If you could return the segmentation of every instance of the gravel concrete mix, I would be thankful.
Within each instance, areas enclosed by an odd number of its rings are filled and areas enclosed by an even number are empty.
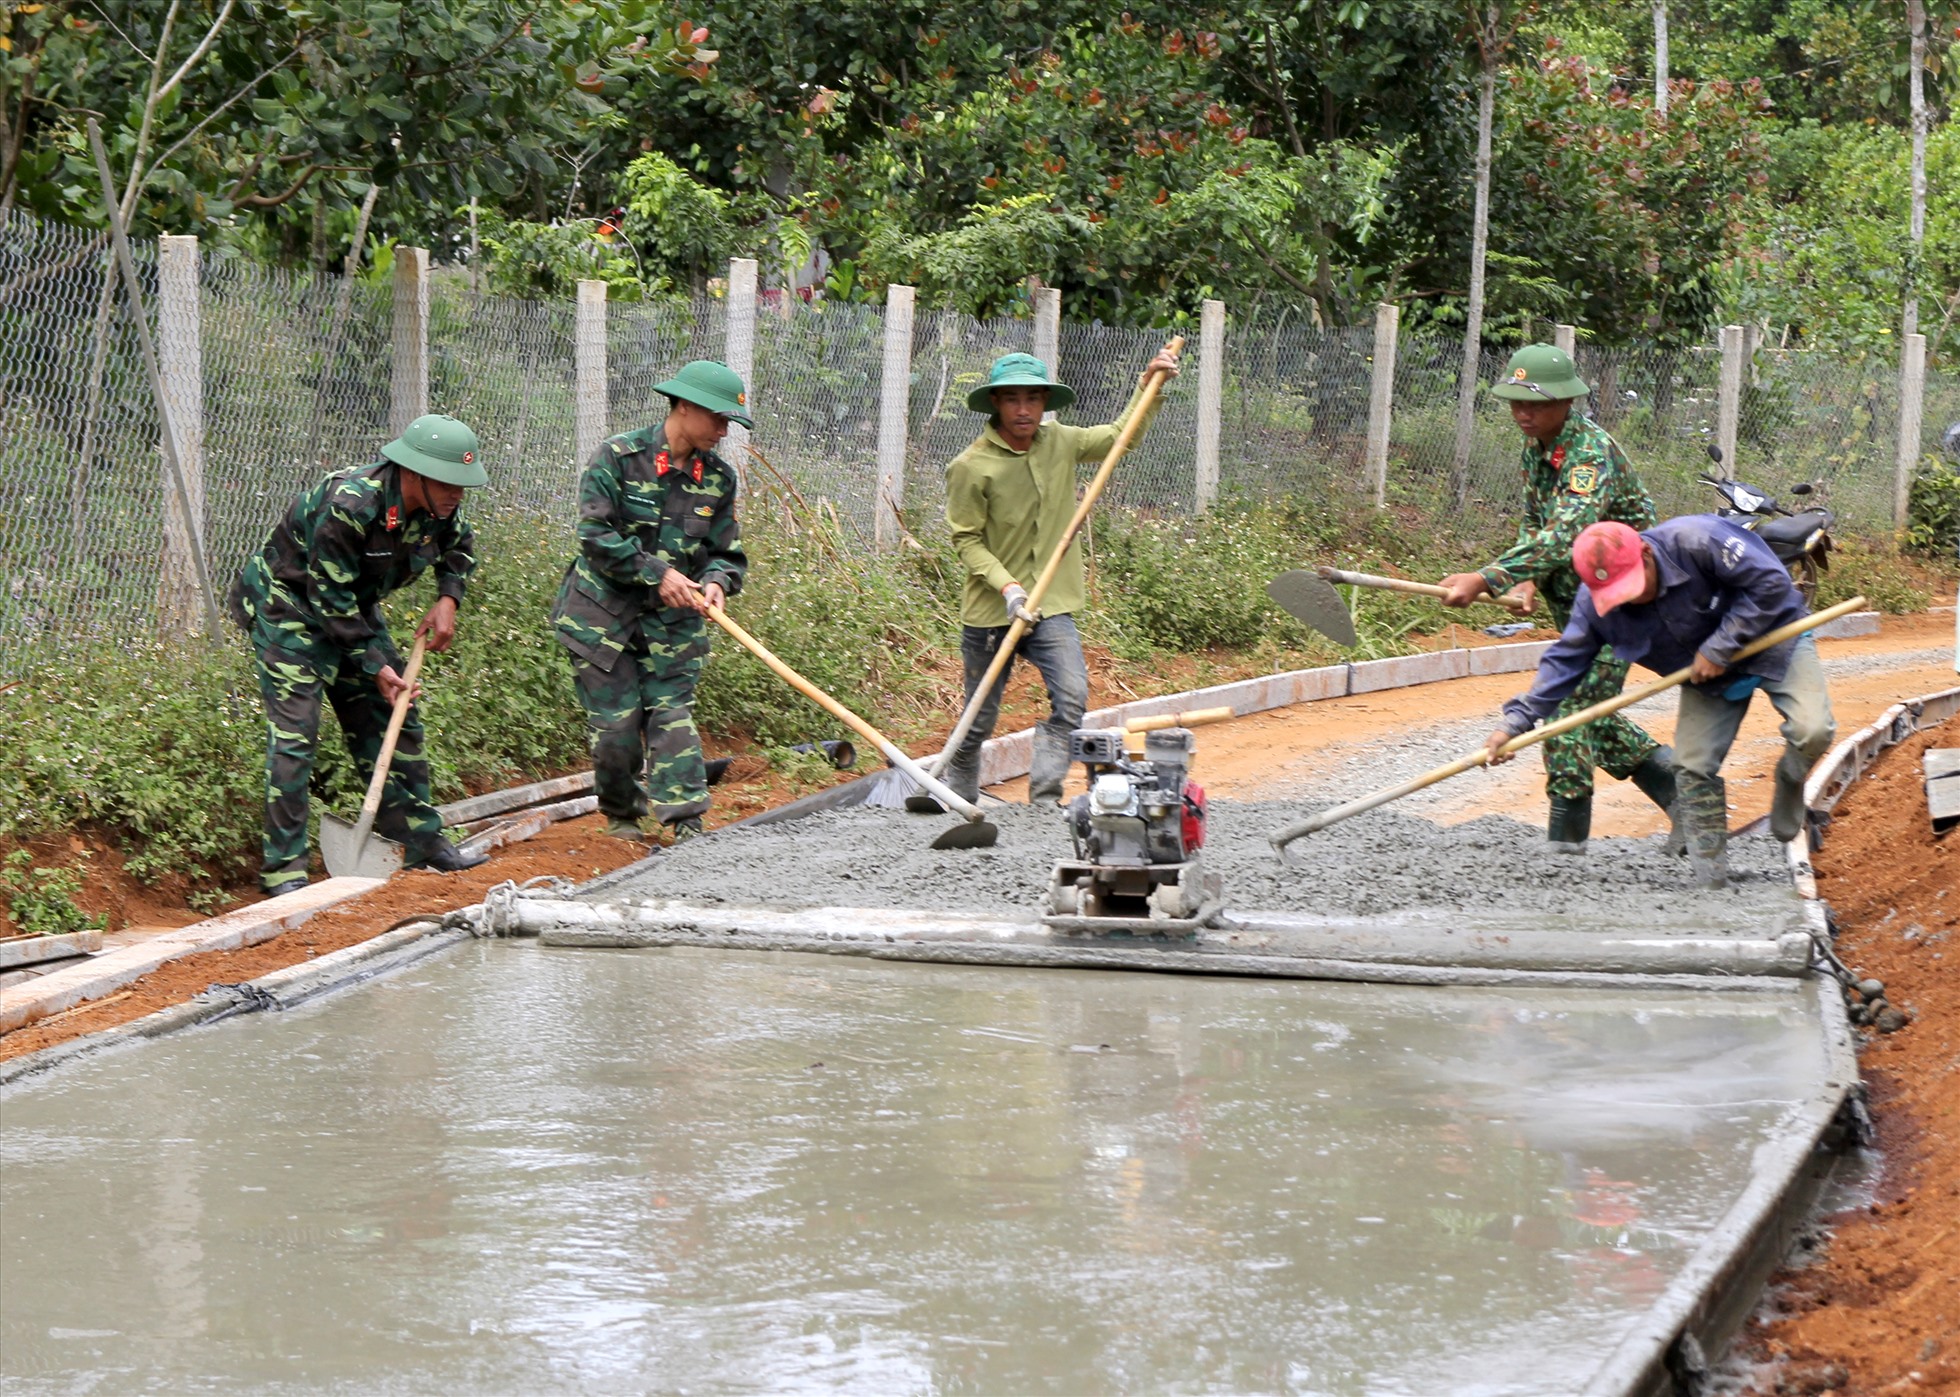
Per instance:
[[[1504,914],[1532,924],[1771,934],[1795,922],[1797,905],[1778,844],[1760,836],[1733,842],[1730,857],[1736,876],[1729,890],[1709,894],[1690,887],[1684,860],[1661,854],[1659,840],[1597,839],[1580,857],[1548,854],[1542,829],[1498,816],[1447,827],[1391,810],[1372,811],[1293,844],[1294,862],[1283,867],[1267,844],[1267,833],[1302,810],[1296,804],[1213,801],[1205,856],[1210,870],[1222,875],[1228,909],[1295,912],[1357,918],[1421,910]],[[656,855],[645,867],[595,892],[595,900],[666,898],[731,905],[904,907],[1023,916],[1040,911],[1052,864],[1072,852],[1059,812],[1005,804],[988,812],[1001,831],[998,846],[984,851],[932,851],[929,842],[950,820],[871,808],[832,811],[781,825],[730,828]]]

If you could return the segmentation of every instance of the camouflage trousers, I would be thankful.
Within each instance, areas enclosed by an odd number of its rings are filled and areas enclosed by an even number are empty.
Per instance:
[[[668,643],[644,641],[620,655],[610,672],[576,656],[571,657],[578,697],[586,714],[599,810],[609,817],[638,821],[650,811],[667,824],[706,813],[709,806],[705,764],[692,709],[697,681],[707,646],[698,630],[691,637],[684,630]]]
[[[308,874],[307,831],[310,780],[314,762],[323,698],[331,704],[363,782],[370,779],[392,711],[367,673],[337,668],[330,674],[305,653],[255,642],[255,668],[267,716],[267,785],[260,882],[265,891],[276,892],[304,883]],[[430,799],[430,774],[424,751],[424,731],[415,708],[411,705],[399,736],[374,827],[376,832],[412,848],[440,836],[443,824]]]
[[[1650,735],[1622,714],[1617,713],[1543,742],[1542,749],[1548,797],[1570,800],[1590,799],[1594,792],[1594,768],[1602,769],[1624,781],[1660,746]],[[1621,694],[1630,666],[1614,657],[1610,646],[1603,648],[1575,691],[1557,708],[1554,721]]]

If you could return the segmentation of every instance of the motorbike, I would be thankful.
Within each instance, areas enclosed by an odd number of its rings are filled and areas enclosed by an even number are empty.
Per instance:
[[[1716,513],[1758,534],[1788,569],[1807,605],[1813,603],[1819,578],[1829,567],[1829,556],[1833,546],[1829,530],[1835,522],[1834,512],[1819,503],[1793,512],[1760,489],[1731,477],[1703,475],[1701,481],[1715,489],[1726,502]],[[1791,486],[1790,493],[1798,497],[1814,494],[1816,487],[1808,482]],[[1724,460],[1720,448],[1711,444],[1706,451],[1718,468]]]

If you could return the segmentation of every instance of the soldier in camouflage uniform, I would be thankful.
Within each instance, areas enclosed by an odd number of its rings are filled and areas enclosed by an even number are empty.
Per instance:
[[[580,482],[580,554],[567,569],[552,614],[558,640],[571,654],[577,692],[588,719],[597,800],[611,836],[638,841],[649,810],[677,841],[700,832],[709,801],[705,766],[693,714],[695,684],[709,648],[705,610],[740,591],[747,567],[735,510],[738,476],[714,451],[732,421],[751,428],[741,378],[721,363],[695,360],[655,389],[672,400],[664,423],[613,436],[595,453]]]
[[[473,431],[453,418],[428,414],[382,448],[380,461],[331,473],[301,495],[236,579],[229,597],[232,618],[249,634],[268,721],[268,780],[260,884],[271,895],[304,886],[308,879],[307,828],[309,786],[323,698],[331,703],[364,781],[370,778],[406,668],[378,608],[382,598],[433,570],[438,598],[414,632],[438,652],[453,642],[456,611],[475,563],[473,530],[459,510],[464,488],[487,484]],[[407,865],[447,872],[485,862],[482,855],[465,856],[442,835],[442,822],[431,802],[422,724],[411,705],[399,736],[374,828],[407,847]]]
[[[1517,351],[1493,394],[1510,402],[1514,420],[1526,436],[1522,457],[1524,512],[1515,544],[1485,569],[1444,578],[1446,604],[1459,607],[1523,584],[1527,598],[1536,589],[1563,631],[1580,585],[1571,563],[1572,546],[1583,529],[1604,519],[1642,530],[1658,523],[1655,507],[1622,449],[1605,430],[1574,407],[1590,391],[1563,350],[1539,343]],[[1672,817],[1676,798],[1673,753],[1622,714],[1612,714],[1542,744],[1549,802],[1548,839],[1560,852],[1581,852],[1590,834],[1595,766],[1636,786]],[[1621,693],[1629,667],[1604,647],[1578,687],[1563,702],[1555,716],[1561,718]]]

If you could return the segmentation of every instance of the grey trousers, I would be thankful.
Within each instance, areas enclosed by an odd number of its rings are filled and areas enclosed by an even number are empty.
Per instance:
[[[1088,695],[1088,676],[1078,630],[1070,614],[1044,617],[1021,639],[1016,656],[1035,665],[1050,696],[1051,714],[1037,725],[1029,782],[1030,803],[1052,803],[1060,799],[1068,769],[1067,747],[1069,734],[1082,723]],[[1014,665],[1011,660],[976,714],[976,720],[945,772],[946,785],[969,801],[977,798],[982,743],[993,733],[1004,691]],[[963,627],[962,650],[965,695],[971,700],[1009,627]]]
[[[1719,853],[1723,842],[1713,838],[1717,828],[1726,836],[1726,790],[1720,772],[1754,695],[1735,700],[1691,686],[1682,686],[1674,742],[1677,781],[1683,810],[1692,820],[1687,830],[1691,852]],[[1801,819],[1801,810],[1788,810],[1793,795],[1800,806],[1802,785],[1812,765],[1830,748],[1836,734],[1825,678],[1814,639],[1807,633],[1798,639],[1785,677],[1759,686],[1783,718],[1781,729],[1786,745],[1776,770],[1780,838],[1795,837],[1788,821]],[[1697,849],[1697,833],[1710,848]]]

